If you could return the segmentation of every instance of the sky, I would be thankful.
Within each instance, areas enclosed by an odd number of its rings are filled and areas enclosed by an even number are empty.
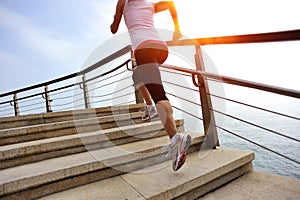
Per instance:
[[[113,37],[109,28],[112,21],[117,0],[0,0],[0,93],[2,93],[43,82],[79,71],[83,63],[93,50],[106,41]],[[179,0],[174,0],[178,13],[181,30],[184,35],[189,38],[195,38],[256,33],[300,29],[299,0]],[[300,90],[300,82],[298,77],[300,70],[300,42],[289,42],[285,43],[254,44],[242,45],[224,45],[208,46],[202,47],[213,61],[219,73],[230,76]],[[155,24],[158,28],[173,30],[171,18],[166,11],[155,16]],[[122,20],[119,33],[127,31]]]

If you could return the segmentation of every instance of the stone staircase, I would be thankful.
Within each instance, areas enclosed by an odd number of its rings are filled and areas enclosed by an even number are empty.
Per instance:
[[[185,166],[177,172],[172,172],[171,163],[165,156],[167,150],[164,146],[169,140],[163,127],[159,120],[142,122],[141,117],[143,113],[139,111],[145,105],[137,104],[133,105],[82,110],[4,118],[0,119],[0,199],[7,199],[147,199],[193,199],[207,193],[252,170],[252,161],[254,157],[253,152],[221,148],[213,150],[203,158],[199,157],[199,150],[205,138],[202,133],[189,133],[193,139]],[[184,132],[184,120],[176,120],[176,124],[179,131]]]

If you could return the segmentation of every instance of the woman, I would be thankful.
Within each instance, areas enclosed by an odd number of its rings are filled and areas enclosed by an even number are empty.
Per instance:
[[[166,60],[168,56],[168,49],[166,43],[162,40],[154,26],[153,19],[154,14],[165,10],[169,10],[174,23],[175,30],[172,39],[177,40],[182,37],[178,22],[177,13],[173,1],[163,1],[156,3],[152,3],[147,0],[119,0],[117,4],[113,23],[111,25],[111,31],[114,35],[117,31],[122,17],[124,15],[125,22],[130,35],[137,66],[133,73],[133,79],[135,86],[140,92],[146,101],[147,107],[153,109],[151,106],[151,96],[155,104],[160,118],[160,119],[164,125],[171,142],[170,147],[170,152],[173,159],[173,170],[176,171],[182,167],[186,158],[187,151],[191,143],[191,136],[178,133],[173,116],[173,111],[162,84],[160,73],[158,66]]]

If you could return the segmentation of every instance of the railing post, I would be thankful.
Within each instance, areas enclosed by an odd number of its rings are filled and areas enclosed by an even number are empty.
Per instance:
[[[82,82],[83,87],[82,90],[83,88],[84,98],[85,104],[85,108],[88,109],[90,108],[90,103],[88,89],[86,81],[86,76],[87,75],[83,74],[82,78],[83,84]]]
[[[47,113],[50,112],[52,112],[51,105],[51,101],[48,91],[48,86],[46,85],[44,89],[45,90],[45,94],[44,98],[46,102],[46,109]]]
[[[143,97],[142,96],[138,90],[136,88],[135,91],[136,104],[143,103],[144,103]],[[137,65],[135,60],[133,51],[131,51],[131,55],[132,63],[131,61],[132,65],[132,69],[134,70]]]
[[[14,94],[13,98],[14,104],[14,108],[15,116],[19,116],[20,115],[18,103],[17,94]]]
[[[216,148],[216,146],[219,146],[219,141],[217,131],[215,124],[215,120],[211,98],[209,94],[209,86],[207,80],[205,80],[202,76],[198,76],[198,83],[200,83],[199,91],[200,95],[201,105],[202,107],[203,123],[205,135],[206,137],[207,147],[211,147]],[[205,71],[205,68],[200,45],[196,45],[196,52],[195,57],[196,67],[198,71]]]

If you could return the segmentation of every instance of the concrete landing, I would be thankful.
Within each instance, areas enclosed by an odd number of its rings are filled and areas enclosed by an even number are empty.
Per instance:
[[[42,198],[43,200],[66,199],[87,199],[137,199],[172,199],[176,198],[183,199],[193,199],[206,193],[238,177],[252,169],[251,161],[255,158],[253,152],[230,149],[219,149],[211,151],[205,158],[199,158],[199,152],[189,153],[185,166],[176,173],[171,168],[171,161],[169,161],[129,173],[122,175],[64,191]]]
[[[267,173],[255,171],[253,171],[217,190],[206,195],[198,200],[216,200],[220,199],[225,200],[300,200],[300,181],[298,180]]]

